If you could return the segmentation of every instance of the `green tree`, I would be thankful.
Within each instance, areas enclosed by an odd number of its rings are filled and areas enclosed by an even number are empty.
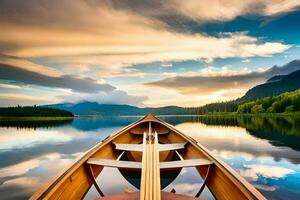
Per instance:
[[[294,112],[295,108],[294,110],[294,105],[289,105],[291,106],[286,107],[285,112],[289,112],[287,113],[291,112]]]
[[[265,111],[265,109],[261,106],[263,105],[254,105],[251,109],[251,113],[255,114],[260,113],[264,113]]]

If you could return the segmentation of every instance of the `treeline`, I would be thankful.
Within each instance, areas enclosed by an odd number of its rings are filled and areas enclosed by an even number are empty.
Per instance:
[[[203,106],[199,107],[185,107],[187,108],[182,107],[170,106],[166,107],[154,108],[145,108],[142,110],[142,114],[147,114],[145,113],[151,112],[155,114],[156,115],[203,115],[208,113],[221,112],[236,112],[239,104],[238,101],[228,101],[226,102],[222,102],[207,104]]]
[[[214,103],[207,104],[201,107],[195,108],[194,109],[195,114],[204,114],[218,112],[236,112],[238,108],[239,104],[239,101],[235,100],[231,101],[227,101]]]
[[[277,96],[271,97],[267,97],[260,99],[255,100],[244,103],[238,106],[238,110],[236,111],[240,114],[249,113],[255,114],[260,113],[280,113],[287,112],[287,113],[300,111],[300,90],[296,90],[292,92],[287,92]]]
[[[16,106],[18,107],[14,107],[0,108],[0,117],[72,117],[74,116],[71,112],[63,110],[52,108],[43,107],[35,106]]]

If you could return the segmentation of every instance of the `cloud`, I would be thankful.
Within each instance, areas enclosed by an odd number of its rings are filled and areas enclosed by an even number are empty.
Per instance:
[[[147,100],[149,98],[146,96],[141,96],[129,95],[125,92],[120,90],[112,90],[114,91],[100,92],[92,94],[86,94],[80,93],[64,95],[59,96],[60,99],[65,102],[78,102],[84,100],[101,103],[104,104],[127,104],[131,105],[144,106],[143,102]]]
[[[161,61],[162,62],[197,60],[211,61],[216,58],[226,58],[239,57],[246,58],[256,56],[270,56],[287,50],[291,46],[278,42],[264,42],[244,33],[226,33],[216,37],[199,33],[177,32],[162,20],[144,15],[139,15],[133,10],[116,6],[114,2],[104,1],[97,2],[93,1],[73,1],[71,5],[67,0],[59,1],[39,1],[31,0],[25,3],[12,1],[3,2],[0,17],[0,22],[2,29],[0,36],[0,43],[5,44],[2,52],[7,55],[30,58],[43,58],[49,62],[67,65],[96,65],[112,71],[117,70],[125,66]],[[224,4],[222,0],[218,9],[225,7],[229,2]],[[177,0],[167,6],[178,5]],[[205,10],[207,6],[202,6]]]
[[[171,67],[173,66],[172,63],[162,63],[161,66],[164,67],[168,67],[166,68]]]
[[[27,60],[15,58],[11,58],[7,56],[1,56],[0,59],[0,64],[2,64],[11,65],[15,67],[33,72],[44,74],[46,74],[50,76],[61,76],[62,74],[60,71],[53,68],[48,67],[33,63]]]
[[[0,107],[3,107],[21,105],[25,106],[28,105],[41,104],[45,104],[54,103],[58,101],[59,100],[47,97],[34,96],[22,94],[6,93],[0,93]]]
[[[22,87],[18,85],[6,83],[0,83],[0,90],[1,88],[10,89],[21,89]]]
[[[265,7],[264,12],[267,15],[271,15],[286,12],[292,11],[298,9],[299,9],[300,3],[299,1],[295,0],[276,0],[278,1],[274,3],[274,1],[267,1],[269,4]]]
[[[252,61],[250,59],[246,59],[241,62],[245,63],[250,63]]]
[[[82,72],[81,73],[85,72],[89,70],[89,67],[86,65],[75,65],[75,66],[73,65],[71,66],[66,66],[65,65],[64,70],[75,72],[74,71]]]
[[[127,37],[123,38],[116,38],[114,33],[110,36],[99,35],[99,37],[105,37],[109,40],[112,40],[112,44],[108,46],[101,44],[88,46],[83,44],[76,46],[50,46],[45,45],[34,47],[27,46],[5,51],[5,54],[22,57],[35,58],[46,58],[51,62],[66,64],[72,63],[82,65],[96,65],[104,67],[109,67],[110,69],[138,64],[142,64],[160,61],[161,62],[181,61],[192,60],[203,60],[209,63],[216,58],[229,58],[238,57],[245,58],[257,56],[261,56],[265,57],[284,52],[292,46],[276,42],[260,42],[257,38],[245,35],[247,33],[237,33],[225,34],[219,37],[206,36],[199,33],[195,34],[191,34],[175,33],[164,30],[160,31],[152,29],[147,31],[143,30],[139,32],[130,33],[128,36],[130,40],[137,37],[136,44],[132,44]],[[66,36],[72,33],[66,33]]]
[[[82,78],[74,76],[68,75],[56,76],[52,76],[36,72],[22,68],[12,65],[0,63],[0,79],[9,80],[20,82],[27,84],[31,84],[36,85],[47,87],[62,88],[70,89],[76,92],[95,93],[101,91],[110,91],[116,89],[112,85],[99,83],[92,79],[88,78]]]
[[[146,83],[146,85],[160,87],[175,90],[181,93],[186,94],[198,93],[202,94],[204,93],[229,92],[236,89],[240,91],[239,95],[243,94],[246,90],[255,85],[263,82],[275,75],[282,74],[287,74],[300,69],[300,61],[294,61],[290,63],[281,67],[275,66],[264,71],[255,71],[241,70],[243,71],[230,70],[226,67],[220,68],[209,67],[203,70],[200,70],[198,74],[188,74],[176,76],[153,82]],[[230,98],[234,98],[233,96]]]
[[[0,79],[21,83],[21,84],[41,86],[51,88],[57,88],[68,89],[64,91],[64,95],[55,95],[45,97],[29,94],[15,94],[10,92],[0,94],[0,106],[4,107],[7,106],[26,105],[55,103],[63,101],[64,102],[76,102],[84,100],[92,101],[96,101],[100,103],[114,103],[119,104],[144,105],[143,102],[148,98],[144,96],[129,95],[125,92],[117,89],[114,86],[87,78],[83,78],[76,76],[67,75],[57,76],[51,76],[28,70],[24,67],[20,68],[21,67],[5,64],[0,64]],[[2,83],[0,87],[11,89],[20,89],[21,87],[10,84]],[[28,92],[30,92],[31,88],[27,88]]]
[[[266,16],[278,14],[288,12],[293,10],[300,6],[299,1],[295,0],[246,0],[242,1],[236,0],[216,0],[210,1],[209,7],[206,0],[187,0],[183,1],[179,0],[173,0],[174,4],[172,4],[174,10],[184,16],[200,21],[226,21],[234,19],[238,16],[253,15]]]
[[[115,8],[122,9],[127,9],[131,11],[140,10],[143,15],[154,18],[158,18],[164,20],[170,20],[170,18],[177,20],[180,18],[189,18],[195,20],[199,22],[216,21],[224,21],[231,20],[238,16],[252,15],[265,16],[275,15],[292,11],[298,8],[300,4],[298,0],[246,0],[242,1],[236,0],[214,0],[209,2],[209,6],[207,6],[207,1],[203,0],[187,0],[183,1],[179,0],[168,0],[162,1],[156,0],[146,1],[148,0],[140,1],[125,1],[111,0],[110,2]]]

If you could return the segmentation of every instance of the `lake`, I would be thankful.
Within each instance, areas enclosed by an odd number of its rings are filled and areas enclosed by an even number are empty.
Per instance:
[[[269,199],[299,199],[300,195],[300,118],[292,117],[236,117],[232,116],[222,117],[186,116],[180,117],[176,116],[160,117],[179,130],[192,137],[210,150],[213,154],[227,163],[265,195]],[[58,122],[20,122],[0,121],[0,193],[1,199],[26,199],[46,182],[79,156],[109,135],[138,119],[137,117],[120,117],[112,118],[90,117],[80,117],[73,120]],[[164,189],[169,192],[173,187],[179,193],[195,196],[201,184],[201,179],[194,168],[188,168],[181,171],[179,175],[172,184]],[[137,190],[126,181],[116,169],[105,168],[97,180],[104,194],[122,193],[127,186],[132,191]],[[98,197],[92,186],[85,199],[92,199]],[[202,197],[213,199],[207,188]]]

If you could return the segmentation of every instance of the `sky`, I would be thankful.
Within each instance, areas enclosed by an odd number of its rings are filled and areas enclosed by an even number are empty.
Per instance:
[[[188,106],[199,106],[213,102],[232,100],[241,96],[253,86],[263,83],[274,75],[290,73],[295,67],[290,68],[289,62],[299,59],[300,51],[300,0],[212,0],[208,2],[202,0],[48,0],[0,0],[0,106],[31,105],[35,104],[40,105],[67,102],[94,101],[102,103],[157,107],[169,105]]]

